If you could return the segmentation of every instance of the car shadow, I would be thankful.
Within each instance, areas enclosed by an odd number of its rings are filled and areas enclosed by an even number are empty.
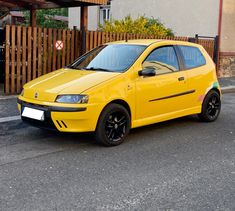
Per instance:
[[[34,128],[32,128],[30,133],[28,133],[28,136],[38,137],[35,141],[46,143],[44,142],[48,143],[58,146],[69,146],[73,148],[78,148],[82,146],[91,147],[100,147],[100,145],[96,144],[95,139],[94,133],[63,133],[55,131],[50,131]],[[199,122],[197,117],[195,116],[186,116],[188,117],[184,117],[159,123],[157,123],[150,125],[137,128],[131,130],[129,135],[127,139],[129,143],[130,142],[135,141],[135,137],[139,135],[145,136],[144,135],[146,132],[146,137],[148,132],[152,131],[161,132],[161,130],[172,129],[183,129],[189,125],[197,124]]]

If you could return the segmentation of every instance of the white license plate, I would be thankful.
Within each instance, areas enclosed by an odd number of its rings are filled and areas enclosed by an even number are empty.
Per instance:
[[[22,114],[23,117],[25,117],[37,120],[44,121],[45,117],[44,119],[44,111],[31,108],[27,107],[24,107]]]

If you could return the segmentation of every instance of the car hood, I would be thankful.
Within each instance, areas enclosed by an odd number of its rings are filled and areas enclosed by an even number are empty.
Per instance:
[[[26,98],[39,100],[41,101],[54,102],[57,95],[62,94],[79,94],[87,90],[120,74],[120,73],[109,72],[99,71],[74,70],[68,69],[61,69],[45,75],[38,78],[28,83],[24,87],[24,97]]]

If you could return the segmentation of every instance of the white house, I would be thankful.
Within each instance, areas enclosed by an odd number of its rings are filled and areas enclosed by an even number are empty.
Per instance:
[[[120,20],[129,15],[135,18],[142,15],[149,17],[159,18],[167,27],[173,29],[175,35],[182,36],[195,36],[195,34],[210,36],[216,36],[218,33],[219,7],[220,0],[152,0],[112,0],[110,4],[111,5],[98,7],[97,6],[89,8],[89,25],[88,30],[96,30],[99,24],[102,24],[104,19],[109,19],[111,18]],[[80,13],[79,8],[70,8],[69,11],[69,25],[71,29],[74,26],[79,26],[79,19]]]

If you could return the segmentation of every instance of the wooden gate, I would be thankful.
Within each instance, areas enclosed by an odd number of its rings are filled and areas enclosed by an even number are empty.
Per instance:
[[[131,39],[168,39],[173,40],[188,41],[189,37],[163,37],[146,35],[121,33],[110,33],[94,31],[84,31],[83,33],[77,30],[58,29],[18,26],[11,25],[13,26],[6,26],[5,31],[5,35],[6,39],[5,44],[5,94],[19,94],[24,84],[40,76],[70,64],[76,58],[80,56],[80,52],[84,53],[102,44],[113,41]],[[211,40],[200,40],[199,38],[198,43],[203,45],[210,55],[213,57],[214,42]],[[63,41],[63,50],[57,50],[55,45],[58,40]]]

